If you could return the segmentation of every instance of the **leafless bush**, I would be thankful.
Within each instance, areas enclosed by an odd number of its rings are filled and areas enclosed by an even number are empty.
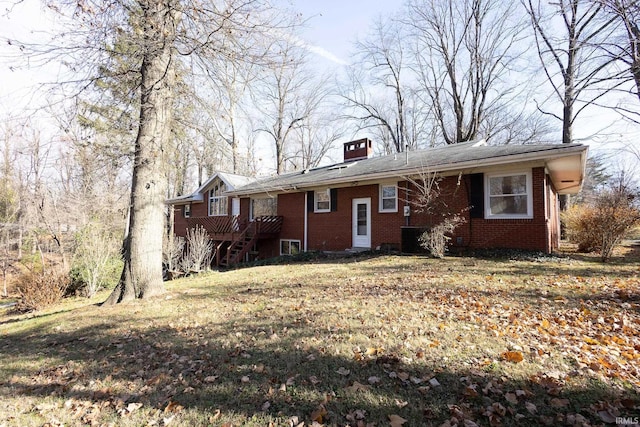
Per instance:
[[[450,235],[457,227],[465,222],[464,218],[458,215],[455,215],[450,217],[444,218],[442,222],[436,225],[422,234],[419,238],[419,242],[422,247],[430,252],[432,256],[439,258],[443,258],[448,248],[447,244],[451,239]]]
[[[562,218],[566,226],[567,236],[570,241],[578,244],[578,250],[584,252],[599,251],[601,255],[601,261],[609,260],[614,249],[628,233],[640,224],[640,212],[634,192],[624,185],[618,185],[614,187],[599,191],[590,203],[573,206],[563,214]]]
[[[185,241],[184,237],[174,236],[165,236],[165,239],[163,241],[163,262],[166,267],[170,272],[178,268],[179,264],[184,253]]]
[[[39,310],[56,303],[60,301],[64,295],[69,282],[69,274],[62,270],[50,269],[43,271],[34,271],[26,273],[20,276],[17,282],[16,287],[20,298],[16,305],[16,310],[22,312],[27,312]]]
[[[213,244],[210,239],[208,233],[203,227],[199,225],[195,227],[187,230],[186,243],[187,249],[181,264],[184,272],[193,271],[197,272],[209,267],[212,261],[213,253]]]

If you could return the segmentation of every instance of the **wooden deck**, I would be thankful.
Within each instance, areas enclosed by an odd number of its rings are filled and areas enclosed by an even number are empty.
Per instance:
[[[283,222],[283,216],[260,216],[251,221],[242,221],[234,216],[221,216],[219,217],[192,217],[187,219],[188,227],[193,228],[201,225],[208,233],[215,246],[215,264],[221,266],[227,266],[241,262],[245,254],[260,240],[278,238]]]
[[[283,221],[283,216],[263,216],[255,218],[253,221],[239,220],[237,216],[213,216],[209,217],[192,217],[187,219],[188,228],[194,228],[199,225],[203,227],[208,232],[211,239],[218,241],[232,241],[236,240],[246,231],[252,236],[257,233],[259,239],[272,238],[277,236],[281,229]]]

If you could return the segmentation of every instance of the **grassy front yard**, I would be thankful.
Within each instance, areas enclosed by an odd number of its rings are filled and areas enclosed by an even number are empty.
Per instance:
[[[630,252],[606,265],[582,256],[518,260],[453,257],[442,260],[413,257],[385,256],[330,260],[291,265],[254,267],[168,282],[165,298],[109,308],[95,306],[107,296],[100,294],[93,300],[73,299],[44,312],[23,316],[0,310],[0,426],[150,425],[279,426],[317,425],[356,426],[590,425],[615,424],[616,417],[640,417],[640,265]]]

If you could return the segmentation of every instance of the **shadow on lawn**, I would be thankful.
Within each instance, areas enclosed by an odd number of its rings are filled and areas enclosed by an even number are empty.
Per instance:
[[[136,318],[136,324],[128,324],[125,315],[109,316],[114,312],[96,308],[95,316],[104,316],[100,322],[68,332],[52,330],[45,324],[23,333],[4,336],[0,344],[0,359],[51,360],[53,365],[34,367],[0,367],[0,390],[12,396],[59,397],[100,403],[107,402],[142,403],[143,407],[164,410],[171,404],[198,411],[207,419],[219,410],[224,414],[232,412],[247,420],[255,416],[273,420],[278,425],[289,425],[287,420],[294,416],[310,424],[322,404],[326,412],[322,418],[325,425],[347,425],[349,416],[357,417],[362,410],[366,421],[386,425],[389,415],[396,414],[408,420],[407,425],[439,425],[454,414],[461,414],[484,425],[489,425],[487,407],[500,414],[504,425],[555,425],[566,420],[566,415],[579,413],[596,424],[602,421],[596,410],[603,408],[613,415],[636,416],[638,412],[637,394],[625,396],[637,400],[621,403],[621,392],[595,380],[583,388],[562,387],[561,382],[545,376],[520,382],[502,378],[498,367],[471,368],[455,372],[447,368],[446,362],[405,364],[396,354],[382,354],[357,360],[353,355],[327,354],[327,342],[345,337],[310,328],[293,313],[266,324],[264,318],[233,320],[220,324],[194,325],[158,325],[158,318]],[[518,390],[517,402],[508,402],[505,396]],[[200,420],[183,419],[184,424],[196,425]],[[372,385],[369,379],[374,377],[380,380]],[[506,408],[504,414],[495,401]],[[434,377],[440,385],[429,383]],[[568,399],[567,403],[553,399]],[[600,402],[610,402],[609,408]]]

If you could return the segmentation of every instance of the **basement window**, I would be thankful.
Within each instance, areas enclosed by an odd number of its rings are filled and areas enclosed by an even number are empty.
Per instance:
[[[280,242],[280,255],[295,255],[300,253],[300,240],[281,239]]]
[[[533,218],[532,176],[530,171],[525,172],[508,174],[489,174],[485,175],[485,203],[486,209],[485,216],[488,218],[505,218],[503,219]]]

